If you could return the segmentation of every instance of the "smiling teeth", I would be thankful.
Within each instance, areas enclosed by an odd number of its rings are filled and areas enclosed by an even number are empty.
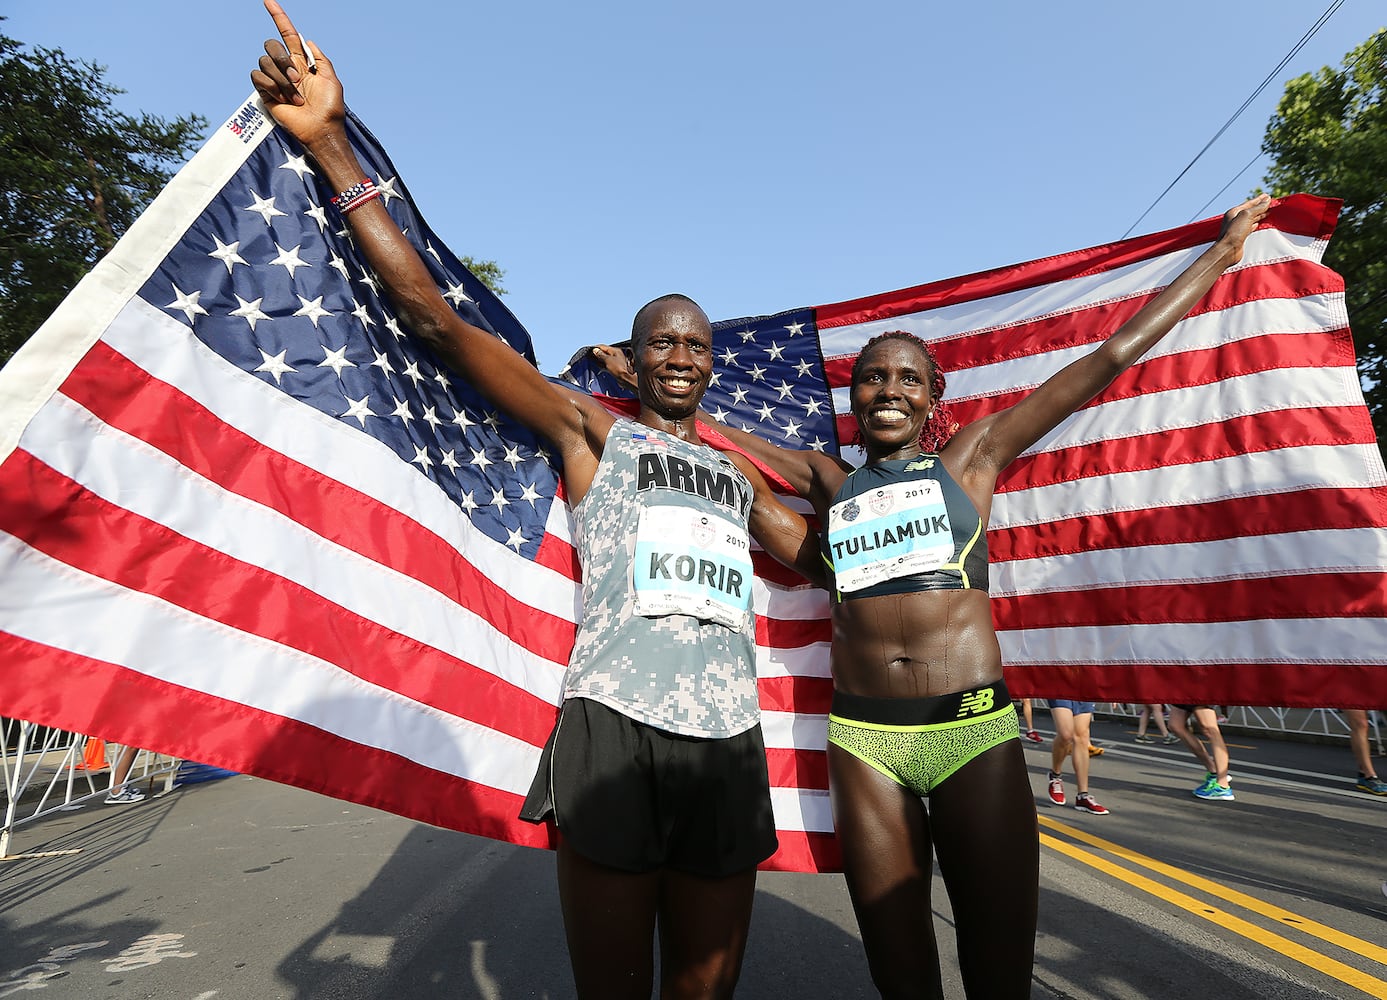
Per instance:
[[[907,418],[906,415],[898,411],[890,410],[881,410],[873,412],[873,418],[881,422],[892,423],[905,422]]]

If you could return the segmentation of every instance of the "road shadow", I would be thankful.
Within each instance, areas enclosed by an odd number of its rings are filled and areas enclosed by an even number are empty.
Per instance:
[[[277,969],[279,979],[291,987],[293,997],[416,998],[566,998],[574,995],[555,883],[554,854],[426,827],[415,828],[365,889],[343,905],[335,919],[303,940]],[[756,901],[749,946],[737,995],[748,997],[823,996],[850,998],[874,996],[856,935],[792,902],[795,890],[780,873],[763,873]],[[839,878],[826,875],[789,878]]]

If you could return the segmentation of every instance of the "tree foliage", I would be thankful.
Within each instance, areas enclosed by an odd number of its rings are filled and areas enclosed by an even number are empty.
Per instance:
[[[479,260],[465,254],[460,259],[464,266],[485,285],[498,295],[504,295],[506,290],[501,284],[505,271],[493,260]]]
[[[1381,441],[1387,441],[1387,279],[1387,107],[1382,100],[1387,89],[1387,29],[1382,29],[1346,56],[1342,68],[1327,67],[1290,81],[1266,132],[1262,148],[1274,161],[1264,181],[1275,196],[1304,190],[1344,199],[1343,211],[1325,256],[1325,264],[1345,276],[1346,299],[1367,400]]]
[[[170,120],[149,114],[129,115],[115,108],[112,100],[124,91],[107,82],[104,67],[68,58],[60,49],[26,48],[0,32],[0,364],[4,363],[55,309],[80,278],[105,255],[200,143],[208,124],[204,117],[194,114]],[[462,258],[469,270],[500,295],[503,271],[494,261]]]
[[[197,145],[208,123],[197,114],[170,120],[147,114],[133,116],[115,109],[111,100],[123,91],[106,82],[104,67],[70,59],[61,50],[40,48],[27,51],[18,42],[0,33],[0,217],[0,364],[43,322],[82,275],[106,253]]]

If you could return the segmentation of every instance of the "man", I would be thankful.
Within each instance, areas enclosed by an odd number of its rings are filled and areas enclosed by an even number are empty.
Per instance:
[[[649,997],[653,983],[653,937],[660,930],[662,997],[727,997],[735,987],[745,946],[758,865],[777,849],[757,700],[749,531],[773,556],[821,575],[817,544],[804,519],[781,505],[749,459],[708,449],[699,438],[695,415],[712,373],[712,326],[698,305],[681,294],[657,298],[637,312],[632,331],[640,408],[636,421],[618,419],[591,397],[551,383],[503,341],[463,320],[444,300],[422,261],[384,209],[346,138],[342,87],[328,58],[301,37],[275,0],[265,1],[284,42],[270,41],[251,80],[276,121],[300,141],[338,196],[331,200],[409,329],[496,406],[550,442],[563,460],[563,485],[576,521],[575,540],[584,572],[584,612],[564,685],[564,705],[521,816],[537,821],[552,817],[557,828],[559,892],[578,995],[593,998]]]

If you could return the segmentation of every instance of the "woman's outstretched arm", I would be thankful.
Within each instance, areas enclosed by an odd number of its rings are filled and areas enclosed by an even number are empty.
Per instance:
[[[992,481],[1010,462],[1109,385],[1154,346],[1192,309],[1227,269],[1241,260],[1246,240],[1266,216],[1271,199],[1263,194],[1226,211],[1219,238],[1172,282],[1093,351],[1064,367],[1011,407],[969,424],[954,436],[945,450],[953,467],[971,478],[991,476]]]

